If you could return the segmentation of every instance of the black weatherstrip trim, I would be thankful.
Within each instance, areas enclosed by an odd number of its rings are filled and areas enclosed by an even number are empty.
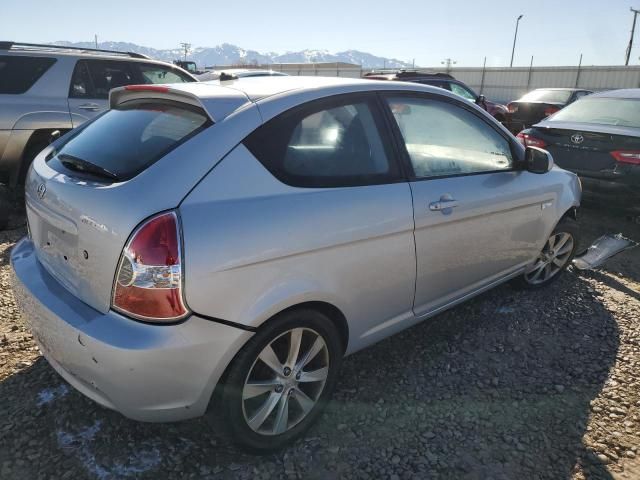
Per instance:
[[[226,320],[198,313],[199,312],[191,311],[192,315],[194,315],[210,321],[211,321],[225,325],[243,330],[252,332],[256,332],[257,330],[256,328]]]

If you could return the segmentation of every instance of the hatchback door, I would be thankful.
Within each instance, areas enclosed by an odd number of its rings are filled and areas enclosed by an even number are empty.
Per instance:
[[[521,269],[534,258],[542,244],[546,230],[541,206],[553,201],[554,195],[541,176],[514,169],[515,158],[512,152],[517,150],[508,137],[472,107],[450,99],[438,99],[434,97],[397,95],[386,98],[398,128],[398,134],[404,144],[412,177],[411,185],[414,208],[417,273],[414,313],[419,316],[432,312]]]

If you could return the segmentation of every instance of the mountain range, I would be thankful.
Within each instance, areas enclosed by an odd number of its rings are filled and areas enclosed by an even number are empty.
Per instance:
[[[273,52],[262,53],[254,50],[248,50],[232,44],[224,43],[214,47],[196,47],[191,50],[186,59],[194,61],[200,67],[220,65],[253,64],[296,63],[346,62],[360,65],[364,68],[402,68],[411,67],[411,64],[397,59],[387,58],[356,50],[350,50],[334,53],[324,50],[316,50],[308,49],[294,52],[292,51],[281,54]],[[126,42],[107,42],[98,42],[98,48],[117,51],[141,53],[158,60],[170,61],[183,58],[184,52],[181,48],[169,49],[156,49]],[[85,48],[95,48],[95,44],[91,42],[78,42],[58,41],[53,44]]]

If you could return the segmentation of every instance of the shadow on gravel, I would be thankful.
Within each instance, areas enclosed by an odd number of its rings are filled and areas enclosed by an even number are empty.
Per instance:
[[[258,458],[238,452],[199,420],[173,424],[144,424],[130,421],[89,401],[62,382],[43,359],[0,383],[0,464],[11,458],[12,466],[1,478],[58,478],[68,472],[69,478],[180,478],[193,473],[194,478],[390,478],[454,478],[461,479],[570,478],[579,463],[590,479],[612,478],[602,463],[582,445],[592,399],[599,393],[615,360],[619,336],[615,320],[591,294],[588,284],[575,275],[567,274],[548,290],[521,292],[504,286],[346,359],[338,389],[324,417],[308,435],[283,452]]]

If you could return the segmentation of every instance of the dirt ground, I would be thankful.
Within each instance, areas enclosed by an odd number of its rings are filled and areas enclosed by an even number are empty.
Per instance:
[[[337,391],[325,414],[307,435],[280,453],[263,456],[246,455],[227,443],[199,419],[175,424],[147,424],[131,421],[90,401],[67,385],[41,357],[16,308],[8,282],[10,248],[25,233],[23,216],[11,219],[14,229],[0,233],[0,479],[234,478],[545,479],[640,479],[640,248],[623,252],[597,271],[569,272],[547,289],[520,292],[506,284],[346,359]],[[640,226],[618,213],[584,208],[580,219],[584,246],[603,233],[619,233],[640,240]]]

